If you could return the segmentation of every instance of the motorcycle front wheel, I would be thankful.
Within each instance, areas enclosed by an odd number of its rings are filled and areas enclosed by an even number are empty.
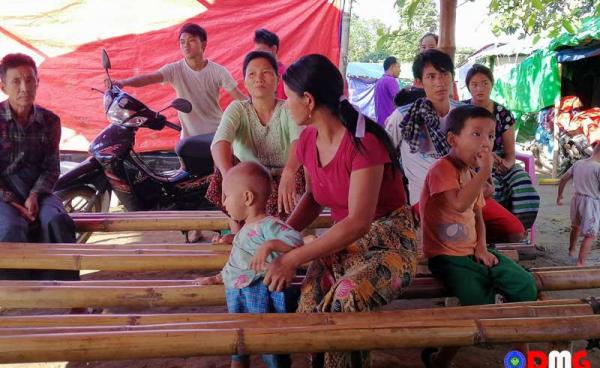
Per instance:
[[[103,210],[108,211],[108,208],[104,209],[103,202],[108,202],[111,200],[103,201],[104,197],[111,194],[109,192],[99,197],[96,196],[96,192],[92,189],[86,186],[81,186],[56,193],[62,201],[66,212],[69,213],[75,213],[82,212],[89,213],[102,212]],[[85,243],[93,233],[91,232],[76,232],[76,239],[77,243]]]

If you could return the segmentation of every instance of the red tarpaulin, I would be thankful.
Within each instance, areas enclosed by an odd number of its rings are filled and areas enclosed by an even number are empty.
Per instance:
[[[112,63],[111,77],[118,79],[155,71],[165,64],[182,59],[178,44],[178,30],[185,22],[194,22],[205,28],[208,34],[208,44],[204,56],[228,68],[241,88],[243,84],[241,65],[244,55],[253,49],[254,29],[266,28],[278,34],[281,41],[279,59],[287,65],[306,53],[320,53],[325,55],[338,65],[340,50],[341,0],[174,0],[143,0],[82,2],[77,0],[37,1],[15,1],[0,3],[0,51],[2,55],[11,52],[24,52],[34,57],[39,64],[40,85],[37,102],[61,116],[63,127],[62,149],[87,150],[89,142],[107,125],[102,106],[102,95],[91,90],[91,86],[102,90],[104,76],[100,59],[100,48],[106,48]],[[179,137],[178,133],[169,129],[158,132],[143,129],[137,136],[137,147],[139,151],[172,150]],[[176,96],[170,85],[153,85],[128,91],[155,110],[165,107]],[[220,103],[223,108],[229,103],[230,97],[222,95]],[[173,121],[177,121],[176,114],[171,110],[166,115]]]

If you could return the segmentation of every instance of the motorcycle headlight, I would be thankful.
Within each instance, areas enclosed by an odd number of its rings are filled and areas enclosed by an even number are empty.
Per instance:
[[[147,117],[137,116],[132,118],[131,118],[124,123],[123,124],[124,126],[131,127],[139,127],[147,121]]]
[[[131,117],[134,113],[133,111],[125,109],[121,107],[116,103],[112,103],[109,107],[106,114],[108,120],[113,124],[120,125],[124,124],[122,123]]]
[[[123,108],[116,103],[112,103],[107,112],[107,117],[111,124],[121,125],[129,127],[140,127],[147,119],[146,117],[138,116],[134,116],[137,112]]]

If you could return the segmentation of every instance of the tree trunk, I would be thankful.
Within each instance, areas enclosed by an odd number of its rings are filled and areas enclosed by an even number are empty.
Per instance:
[[[457,0],[440,0],[440,13],[439,17],[440,21],[440,33],[439,37],[438,48],[449,55],[454,60],[456,48],[455,39],[456,12],[457,4]]]

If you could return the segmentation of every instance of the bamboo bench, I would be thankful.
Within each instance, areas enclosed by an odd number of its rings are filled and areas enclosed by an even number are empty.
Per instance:
[[[107,307],[149,308],[156,307],[214,306],[225,306],[225,293],[222,285],[206,286],[197,286],[193,280],[96,280],[92,281],[0,281],[0,309],[33,309]],[[556,269],[550,268],[532,269],[539,292],[600,288],[600,268],[595,267],[583,268],[560,267]],[[437,298],[451,296],[440,281],[430,276],[418,275],[402,295],[402,299]],[[296,286],[303,280],[299,276],[295,281]]]
[[[0,363],[16,363],[66,361],[83,361],[177,357],[181,358],[206,355],[216,355],[370,350],[438,346],[465,346],[469,345],[567,341],[600,338],[600,318],[590,300],[571,299],[479,306],[354,313],[291,314],[204,314],[35,316],[0,317]]]

